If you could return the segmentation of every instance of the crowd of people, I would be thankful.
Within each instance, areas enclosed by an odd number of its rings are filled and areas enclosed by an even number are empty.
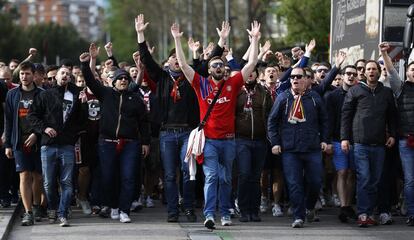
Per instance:
[[[361,227],[391,224],[396,205],[407,218],[406,224],[414,227],[414,62],[407,63],[405,80],[400,78],[388,53],[389,43],[378,44],[381,60],[361,59],[354,64],[344,66],[346,52],[336,52],[332,66],[327,62],[312,62],[311,55],[317,44],[312,39],[303,50],[298,47],[292,49],[291,56],[278,52],[272,53],[269,40],[261,45],[260,23],[253,21],[248,31],[250,45],[243,57],[237,61],[227,43],[231,27],[227,21],[217,30],[219,41],[202,49],[198,41],[188,38],[188,48],[192,54],[192,62],[188,63],[181,43],[183,34],[178,24],[173,24],[170,29],[175,45],[164,62],[157,64],[152,55],[154,51],[145,39],[145,31],[149,24],[141,13],[135,19],[138,48],[132,55],[133,65],[116,61],[111,42],[104,46],[108,59],[97,65],[100,47],[92,42],[88,50],[79,56],[79,65],[67,59],[59,66],[31,63],[38,50],[31,48],[27,59],[21,61],[14,59],[0,67],[2,130],[2,144],[4,151],[0,157],[0,207],[7,207],[20,196],[24,207],[22,226],[30,226],[46,217],[51,224],[58,221],[61,227],[70,226],[71,206],[76,202],[85,214],[94,214],[129,224],[131,211],[139,211],[143,206],[154,207],[154,198],[158,198],[167,204],[167,222],[178,222],[181,212],[189,222],[197,222],[196,208],[203,205],[204,227],[214,229],[218,209],[222,226],[230,226],[235,215],[240,222],[256,222],[270,209],[274,217],[293,216],[292,228],[302,228],[305,222],[320,222],[318,211],[329,204],[338,208],[338,219],[342,222],[354,221]]]

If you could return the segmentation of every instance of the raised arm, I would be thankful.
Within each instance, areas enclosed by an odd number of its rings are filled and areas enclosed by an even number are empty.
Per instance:
[[[144,15],[143,14],[139,14],[135,19],[135,28],[137,35],[137,39],[138,43],[143,43],[145,40],[144,32],[147,27],[149,23],[150,22],[145,23],[144,19]]]
[[[179,25],[175,23],[171,26],[171,33],[173,37],[175,42],[176,54],[179,65],[185,76],[187,80],[191,83],[192,83],[194,77],[195,71],[190,67],[186,61],[184,53],[182,47],[181,42],[181,38],[183,34],[184,33],[180,32]]]
[[[272,52],[270,51],[271,45],[271,44],[269,40],[267,40],[263,46],[260,43],[259,47],[259,51],[258,60],[262,60],[263,56],[269,51]]]
[[[397,73],[390,57],[388,54],[389,47],[390,49],[389,43],[385,42],[381,42],[378,47],[383,59],[385,68],[389,74],[390,77],[389,77],[391,88],[392,89],[394,93],[396,93],[400,90],[403,83],[403,81],[399,78],[398,73]]]
[[[245,82],[253,71],[256,65],[258,60],[257,55],[258,57],[258,42],[260,35],[260,25],[261,24],[256,21],[254,21],[251,25],[251,29],[247,30],[252,39],[251,42],[251,48],[248,61],[241,71],[244,80]]]
[[[139,51],[135,51],[132,56],[135,64],[138,70],[138,74],[136,78],[136,84],[141,83],[144,76],[144,66],[140,58],[140,53]]]
[[[98,56],[100,51],[100,47],[96,47],[95,43],[94,45],[93,43],[93,48],[90,47],[92,47],[92,43],[90,46],[89,53],[91,57],[90,58],[90,62],[89,64],[91,71],[96,71],[96,60]]]
[[[106,87],[105,87],[97,80],[95,78],[88,64],[90,60],[91,56],[96,58],[97,54],[97,49],[96,45],[92,42],[89,49],[89,53],[87,52],[81,54],[79,58],[79,59],[81,63],[81,70],[85,80],[86,84],[97,98],[98,98],[101,102],[103,94],[103,90],[104,92]]]

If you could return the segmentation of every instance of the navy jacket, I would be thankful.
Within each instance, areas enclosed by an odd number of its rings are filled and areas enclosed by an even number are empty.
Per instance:
[[[14,150],[16,150],[21,137],[19,126],[19,116],[18,118],[19,105],[21,98],[21,91],[23,91],[20,86],[7,92],[6,102],[5,107],[5,147],[7,148],[11,148]],[[35,86],[34,93],[34,99],[41,91],[42,93],[43,89]],[[38,134],[38,142],[40,142],[40,134]],[[35,129],[32,129],[32,132],[35,133]]]
[[[326,109],[324,103],[319,94],[309,89],[302,97],[302,100],[306,121],[293,124],[288,122],[289,112],[295,99],[289,89],[282,93],[279,94],[272,109],[268,119],[268,135],[272,146],[281,145],[282,152],[309,152],[320,151],[321,149],[320,143],[323,142],[329,143],[328,128],[328,118]]]

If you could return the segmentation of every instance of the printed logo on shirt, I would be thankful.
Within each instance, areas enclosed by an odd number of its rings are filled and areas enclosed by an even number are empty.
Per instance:
[[[228,85],[226,88],[226,89],[229,93],[232,89],[231,85]]]
[[[19,104],[19,108],[18,113],[19,117],[26,117],[28,113],[29,109],[33,102],[33,100],[28,100],[22,99]]]
[[[229,98],[228,100],[226,96],[223,97],[219,98],[218,97],[216,104],[221,104],[226,103],[231,101]],[[208,104],[211,104],[213,100],[213,99],[208,98],[207,100]]]
[[[94,121],[99,120],[100,118],[100,104],[98,100],[96,99],[92,99],[88,101],[88,119]]]

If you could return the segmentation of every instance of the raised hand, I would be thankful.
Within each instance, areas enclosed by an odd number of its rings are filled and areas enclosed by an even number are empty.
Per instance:
[[[132,56],[137,68],[142,69],[143,67],[143,63],[141,62],[140,53],[141,52],[138,51],[134,52]]]
[[[264,54],[268,52],[271,46],[271,44],[269,40],[268,39],[262,47],[261,43],[259,46],[259,54],[262,53]]]
[[[144,15],[143,14],[139,14],[135,19],[135,28],[136,32],[144,32],[147,27],[149,23],[150,22],[145,23],[144,19]]]
[[[308,43],[310,44],[306,44],[305,47],[306,52],[310,52],[308,53],[312,52],[316,45],[316,43],[315,39],[313,39]]]
[[[378,47],[380,51],[380,52],[384,53],[382,52],[388,52],[388,51],[390,48],[390,46],[388,42],[383,42],[379,44]]]
[[[151,47],[150,46],[148,42],[146,42],[147,47],[150,54],[152,55],[153,54],[155,50],[155,46]]]
[[[178,38],[182,36],[183,34],[183,32],[180,32],[179,24],[175,23],[173,23],[173,25],[171,27],[171,33],[173,37],[174,38]]]
[[[347,56],[345,52],[341,51],[339,51],[338,53],[337,51],[335,62],[336,67],[339,68],[340,68],[340,67],[346,58],[346,56]]]
[[[190,37],[188,41],[188,44],[189,48],[192,52],[196,52],[200,47],[200,42],[198,41],[194,42],[193,38]]]
[[[90,59],[90,54],[87,52],[85,52],[81,54],[79,58],[80,62],[88,62]]]
[[[229,22],[225,21],[223,21],[222,24],[221,30],[218,28],[216,28],[217,33],[219,37],[223,39],[227,39],[230,33],[231,28]]]
[[[37,50],[36,48],[30,48],[29,51],[29,55],[34,56],[36,55],[38,51]]]
[[[254,20],[252,24],[251,22],[251,30],[247,29],[247,31],[251,37],[259,38],[260,36],[260,26],[261,26],[259,22],[255,20],[255,22]]]
[[[112,55],[112,51],[113,47],[112,42],[108,42],[104,47],[107,53],[108,57],[111,57]]]
[[[89,54],[92,59],[96,59],[99,54],[100,50],[100,47],[97,47],[95,43],[91,43],[89,49]],[[105,46],[106,48],[106,45]]]
[[[214,44],[211,42],[209,42],[208,46],[205,48],[203,48],[203,57],[206,61],[208,59],[214,47]]]

